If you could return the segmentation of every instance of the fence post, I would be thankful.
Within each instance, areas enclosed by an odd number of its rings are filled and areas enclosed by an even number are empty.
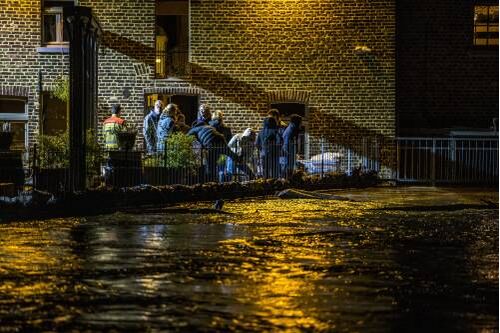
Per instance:
[[[432,160],[431,161],[431,181],[433,186],[435,186],[436,182],[436,139],[433,139],[432,141],[431,156]]]
[[[321,143],[320,147],[321,157],[321,178],[325,177],[324,176],[324,137],[321,137],[320,143]]]
[[[352,171],[351,158],[351,148],[347,148],[347,175],[350,176],[352,175]]]

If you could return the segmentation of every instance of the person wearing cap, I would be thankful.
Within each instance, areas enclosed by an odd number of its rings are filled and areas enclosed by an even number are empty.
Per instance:
[[[120,117],[121,109],[121,104],[113,104],[111,108],[112,110],[112,116],[104,120],[103,126],[105,149],[110,150],[118,149],[118,146],[116,133],[122,130],[125,125],[125,120]]]

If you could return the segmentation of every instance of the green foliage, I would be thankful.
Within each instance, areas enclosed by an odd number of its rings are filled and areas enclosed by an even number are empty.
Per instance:
[[[165,149],[165,153],[160,155],[147,156],[144,161],[144,166],[149,167],[162,167],[174,169],[181,168],[185,168],[194,173],[196,171],[198,164],[197,157],[193,149],[194,136],[189,136],[183,133],[174,133],[169,135],[166,141]]]
[[[64,102],[69,102],[69,78],[66,76],[62,76],[56,80],[55,83],[55,87],[53,91],[51,92],[51,96],[60,100]]]
[[[60,134],[51,136],[47,135],[40,135],[39,138],[38,154],[39,158],[39,166],[42,168],[65,168],[69,167],[69,134],[67,131]],[[104,159],[102,150],[97,142],[95,133],[92,129],[88,129],[86,137],[86,148],[87,152],[86,157],[87,169],[89,174],[99,174],[101,164]]]

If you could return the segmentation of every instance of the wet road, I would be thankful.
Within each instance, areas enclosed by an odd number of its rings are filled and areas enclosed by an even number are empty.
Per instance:
[[[21,331],[179,331],[358,331],[362,332],[409,331],[459,331],[486,332],[498,330],[498,210],[484,207],[484,199],[498,203],[498,193],[469,190],[421,188],[415,187],[341,191],[332,193],[345,195],[356,201],[249,199],[226,202],[224,210],[232,214],[171,214],[155,213],[135,214],[119,213],[94,217],[0,224],[0,332]],[[209,203],[182,205],[186,208],[208,207]]]

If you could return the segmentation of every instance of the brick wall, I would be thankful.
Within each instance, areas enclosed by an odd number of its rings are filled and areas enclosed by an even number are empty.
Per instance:
[[[412,132],[409,128],[439,128],[457,126],[488,127],[492,125],[492,117],[498,117],[498,47],[488,50],[474,49],[473,44],[473,4],[489,4],[484,1],[422,0],[418,1],[404,0],[398,2],[397,17],[397,109],[401,134]]]
[[[80,4],[92,7],[104,30],[104,40],[99,55],[99,120],[103,120],[108,114],[112,99],[116,98],[122,103],[125,117],[141,127],[144,107],[144,92],[159,91],[197,91],[201,102],[226,112],[227,123],[237,131],[249,126],[259,128],[263,117],[272,102],[301,102],[306,104],[308,113],[308,131],[312,137],[326,136],[329,140],[351,146],[363,136],[377,136],[388,140],[395,135],[395,2],[391,0],[352,0],[348,1],[310,0],[267,1],[263,0],[203,0],[191,0],[190,9],[191,38],[190,49],[191,76],[183,79],[153,80],[155,5],[153,0],[81,0]],[[39,68],[43,73],[43,85],[48,88],[61,71],[65,56],[40,54],[35,51],[40,42],[40,1],[0,0],[0,26],[8,23],[17,27],[10,30],[27,30],[26,43],[13,42],[11,36],[2,32],[0,56],[2,61],[0,85],[20,84],[30,87],[30,113],[33,124],[29,129],[33,137],[38,129],[37,84]],[[355,51],[355,46],[365,45],[373,51],[366,53]],[[135,70],[145,63],[150,71],[143,75]],[[131,92],[129,98],[124,97],[125,87]],[[23,60],[12,55],[21,53]],[[8,45],[9,53],[4,50],[4,45]]]

